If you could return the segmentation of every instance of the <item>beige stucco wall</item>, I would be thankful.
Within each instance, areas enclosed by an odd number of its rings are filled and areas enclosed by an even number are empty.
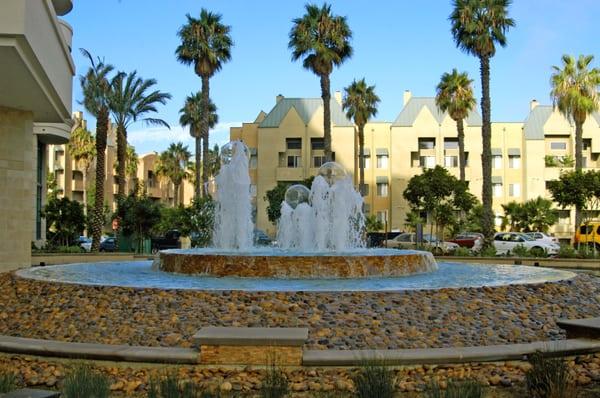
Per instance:
[[[31,265],[31,245],[35,220],[34,215],[35,204],[34,185],[34,160],[33,113],[20,111],[7,108],[0,108],[0,271],[5,271]]]

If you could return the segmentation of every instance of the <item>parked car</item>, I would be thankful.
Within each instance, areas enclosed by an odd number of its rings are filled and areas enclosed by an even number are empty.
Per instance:
[[[101,252],[113,252],[117,251],[117,246],[116,244],[117,242],[115,237],[108,237],[100,243],[99,250]]]
[[[596,246],[596,248],[600,248],[600,221],[593,221],[586,224],[582,224],[576,231],[574,241],[575,247],[579,244],[586,244],[592,246]]]
[[[90,252],[91,251],[92,239],[88,237],[82,236],[80,236],[77,241],[79,246],[86,252]]]
[[[480,233],[465,232],[455,236],[454,238],[449,240],[449,241],[457,244],[462,247],[468,248],[475,252],[480,251],[483,246],[484,240],[484,235]]]
[[[427,235],[423,235],[423,242],[421,242],[424,249],[432,251],[435,255],[451,254],[460,246],[457,244],[452,242],[440,241],[435,237],[425,234]],[[415,233],[403,233],[392,239],[384,240],[384,246],[391,248],[406,249],[418,249]]]
[[[535,256],[554,255],[558,253],[561,247],[556,243],[548,243],[536,240],[523,233],[509,232],[502,232],[495,234],[493,243],[497,254],[503,254],[510,255],[517,246],[522,246]]]
[[[153,238],[151,240],[151,250],[152,254],[157,254],[161,250],[181,248],[181,240],[180,242],[181,233],[176,230],[172,230],[165,233],[165,237]]]
[[[273,245],[273,240],[263,231],[255,228],[254,233],[254,243],[255,245],[264,246],[269,246]]]
[[[542,242],[559,244],[559,242],[558,238],[545,234],[547,233],[539,232],[529,232],[524,234],[538,241],[542,241]]]

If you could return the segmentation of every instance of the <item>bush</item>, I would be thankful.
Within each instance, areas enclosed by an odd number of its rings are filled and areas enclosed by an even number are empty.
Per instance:
[[[532,254],[529,249],[522,245],[517,245],[512,251],[512,255],[513,255],[517,257],[530,257],[533,255]]]
[[[532,368],[526,372],[526,385],[531,398],[568,398],[576,396],[574,387],[569,375],[567,366],[562,359],[554,359],[546,358],[541,352],[536,352],[529,358]]]
[[[428,388],[425,395],[429,398],[482,398],[484,395],[482,386],[478,381],[474,380],[457,381],[449,380],[445,391],[441,389],[441,388],[437,382],[433,382]]]
[[[394,394],[395,384],[395,378],[394,371],[383,363],[379,362],[367,362],[362,365],[358,372],[353,378],[357,397],[362,398],[392,398]]]
[[[558,255],[559,258],[576,258],[578,255],[576,250],[571,245],[565,244],[561,244],[560,247]]]
[[[78,365],[65,377],[63,389],[63,394],[64,398],[108,398],[110,391],[110,384],[107,377],[94,371],[89,365]]]
[[[11,392],[17,388],[17,380],[15,375],[11,373],[0,373],[0,394],[5,393]]]
[[[260,398],[279,398],[283,397],[287,395],[289,391],[289,385],[286,377],[284,373],[278,368],[274,364],[270,364],[268,368],[265,378],[262,383]]]
[[[491,246],[485,247],[477,254],[482,257],[495,257],[497,253],[495,248],[493,245],[489,245]]]
[[[173,372],[157,380],[151,378],[147,398],[218,398],[219,394],[211,394],[206,391],[201,391],[197,385],[191,382],[185,382],[179,379],[177,373]]]
[[[454,251],[453,255],[456,256],[464,257],[473,256],[473,252],[469,249],[465,247],[459,247]]]

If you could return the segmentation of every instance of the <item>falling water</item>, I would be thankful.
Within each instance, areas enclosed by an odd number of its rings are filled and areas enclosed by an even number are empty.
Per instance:
[[[216,177],[216,196],[215,217],[213,235],[213,243],[216,248],[239,250],[246,250],[251,248],[253,244],[253,234],[254,226],[252,221],[249,168],[249,150],[242,141],[232,141],[221,148],[221,168],[219,173]]]

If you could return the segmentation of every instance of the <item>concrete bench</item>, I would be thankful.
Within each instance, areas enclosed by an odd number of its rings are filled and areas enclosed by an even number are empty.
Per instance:
[[[204,327],[192,338],[200,350],[200,363],[205,364],[239,364],[268,365],[272,364],[281,365],[302,365],[302,347],[308,338],[308,328],[270,328]]]
[[[556,322],[559,327],[565,330],[567,334],[567,338],[587,338],[600,339],[600,316],[595,318],[575,319],[560,319]]]
[[[40,390],[34,389],[21,389],[17,390],[4,394],[0,394],[0,398],[56,398],[60,397],[60,393],[55,391]]]

